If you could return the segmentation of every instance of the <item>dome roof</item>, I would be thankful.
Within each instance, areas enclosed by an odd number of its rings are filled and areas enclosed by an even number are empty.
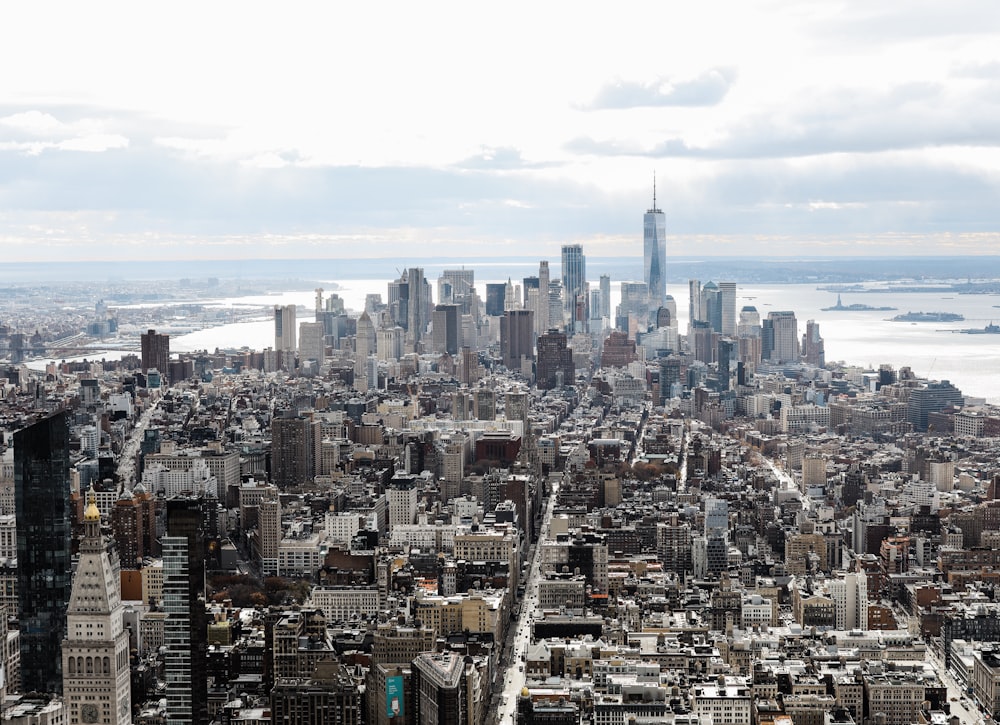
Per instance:
[[[100,521],[101,515],[96,503],[96,495],[92,486],[88,494],[87,505],[84,514],[84,521]]]

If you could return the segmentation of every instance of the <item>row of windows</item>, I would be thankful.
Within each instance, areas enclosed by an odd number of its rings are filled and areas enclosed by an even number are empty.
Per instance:
[[[68,657],[68,669],[70,675],[83,674],[111,674],[110,658],[106,656],[102,658],[87,656],[86,658],[82,657]]]

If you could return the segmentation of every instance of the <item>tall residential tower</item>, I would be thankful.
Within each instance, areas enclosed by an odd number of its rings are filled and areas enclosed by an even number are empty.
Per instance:
[[[575,330],[577,323],[583,323],[586,319],[586,261],[583,251],[582,245],[576,244],[562,245],[562,280],[564,299],[564,308],[568,317],[570,330]]]

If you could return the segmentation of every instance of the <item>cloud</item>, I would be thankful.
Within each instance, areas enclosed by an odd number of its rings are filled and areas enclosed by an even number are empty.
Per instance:
[[[898,42],[920,42],[929,38],[962,37],[991,34],[1000,31],[1000,7],[992,0],[953,0],[945,4],[934,0],[910,0],[902,3],[858,3],[842,5],[837,15],[822,15],[812,21],[811,33],[818,42],[830,44],[842,52],[845,46],[882,47]]]
[[[11,114],[0,118],[0,126],[7,130],[14,130],[33,135],[50,135],[64,133],[66,129],[66,125],[50,114],[35,110],[31,110]]]
[[[585,109],[595,110],[604,109],[623,109],[643,107],[682,106],[714,106],[722,101],[736,80],[736,72],[733,68],[717,67],[708,70],[693,79],[679,80],[663,77],[649,83],[645,83],[617,80],[602,87],[591,102]]]
[[[969,63],[964,63],[953,67],[949,75],[954,78],[962,78],[981,79],[991,81],[996,81],[1000,76],[1000,61],[990,61],[992,62]]]
[[[79,118],[69,122],[61,120],[51,113],[33,109],[0,116],[0,150],[30,155],[37,155],[49,150],[76,151],[95,153],[128,147],[129,139],[120,133],[109,132],[107,123],[101,119],[89,118]]]
[[[74,137],[59,141],[8,141],[0,142],[0,151],[14,151],[29,155],[37,155],[49,149],[68,151],[79,151],[91,153],[97,153],[115,149],[126,148],[129,144],[129,140],[123,136],[116,134],[93,134],[93,135]]]
[[[880,91],[845,88],[803,93],[797,104],[734,120],[722,128],[718,139],[697,146],[680,137],[669,137],[657,142],[642,144],[631,140],[578,137],[568,142],[564,148],[575,153],[597,156],[627,156],[657,158],[681,157],[710,160],[776,158],[794,158],[832,154],[869,153],[957,146],[1000,147],[1000,96],[990,83],[978,84],[976,88],[962,92],[942,84],[920,82],[899,84]]]
[[[550,167],[555,164],[538,162],[528,162],[523,158],[519,149],[511,146],[494,147],[490,146],[483,146],[478,154],[469,157],[457,163],[457,167],[461,168],[483,170],[501,170],[534,169]]]

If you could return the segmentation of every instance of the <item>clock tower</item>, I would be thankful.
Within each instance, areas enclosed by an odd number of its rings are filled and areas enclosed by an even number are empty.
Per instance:
[[[90,490],[84,516],[84,536],[80,545],[80,554],[67,611],[67,636],[62,645],[63,679],[63,697],[67,723],[71,725],[95,723],[102,725],[128,725],[131,721],[129,638],[123,623],[123,609],[120,596],[120,575],[117,557],[108,551],[108,541],[101,535],[101,519],[93,489]]]

